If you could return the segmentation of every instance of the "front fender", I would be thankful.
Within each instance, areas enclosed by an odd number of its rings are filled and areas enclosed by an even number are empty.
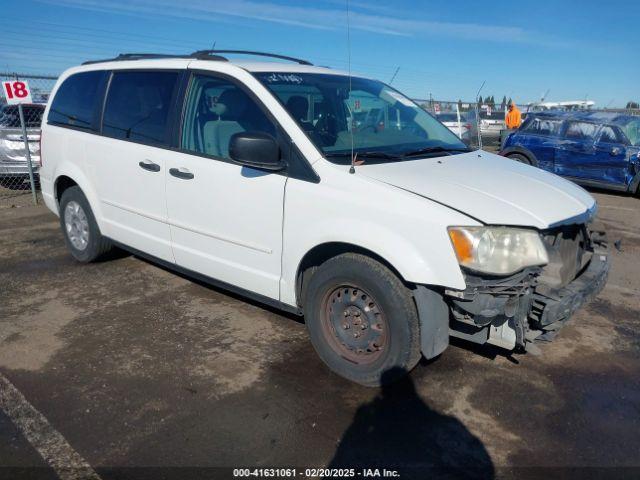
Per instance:
[[[298,233],[295,243],[285,241],[281,290],[281,302],[296,305],[296,294],[295,287],[300,265],[307,253],[319,246],[329,243],[338,243],[349,244],[372,252],[382,258],[395,269],[405,281],[417,284],[436,285],[456,289],[464,289],[466,285],[445,229],[441,238],[424,236],[425,241],[424,245],[420,245],[409,238],[373,222],[340,219],[332,222],[320,222],[304,232],[304,240]],[[359,234],[366,231],[366,235]]]
[[[383,259],[395,269],[405,281],[416,284],[432,285],[461,290],[465,288],[465,282],[447,232],[447,226],[478,224],[473,220],[458,212],[414,194],[355,175],[346,174],[339,178],[330,179],[326,172],[321,183],[310,187],[296,180],[288,180],[286,193],[280,298],[285,304],[296,305],[296,282],[300,266],[306,255],[316,247],[329,243],[349,244],[372,252]],[[344,180],[349,184],[339,188],[329,184]]]

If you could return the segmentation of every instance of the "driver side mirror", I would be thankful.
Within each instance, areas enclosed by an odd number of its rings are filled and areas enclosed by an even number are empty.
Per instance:
[[[273,137],[267,134],[258,132],[242,132],[232,135],[229,146],[229,154],[232,160],[241,165],[253,168],[274,171],[278,171],[285,168],[285,163],[280,160],[280,150],[276,141]]]

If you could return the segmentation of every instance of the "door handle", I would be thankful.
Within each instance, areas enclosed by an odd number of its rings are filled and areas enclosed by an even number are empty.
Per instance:
[[[194,178],[194,174],[189,171],[188,169],[184,168],[170,168],[169,173],[173,176],[177,178],[184,179],[192,179]]]
[[[610,155],[612,156],[616,156],[620,154],[621,152],[620,148],[616,147],[613,147],[610,151]]]
[[[139,161],[139,166],[144,169],[148,171],[155,172],[159,172],[160,170],[160,165],[157,164],[149,160],[145,160],[140,162]]]

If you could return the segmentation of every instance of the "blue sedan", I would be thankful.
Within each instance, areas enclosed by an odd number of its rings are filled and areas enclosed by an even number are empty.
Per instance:
[[[518,161],[530,164],[565,177],[579,184],[639,194],[640,172],[640,117],[614,113],[592,112],[534,112],[528,114],[526,119],[518,130],[510,134],[505,141],[500,154]]]

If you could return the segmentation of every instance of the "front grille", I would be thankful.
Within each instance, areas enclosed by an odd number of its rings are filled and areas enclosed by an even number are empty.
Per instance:
[[[589,245],[589,237],[587,227],[583,225],[569,225],[555,228],[544,233],[543,237],[549,257],[549,264],[544,267],[541,282],[555,288],[560,288],[566,286],[579,274],[586,265],[590,257],[588,253]]]

